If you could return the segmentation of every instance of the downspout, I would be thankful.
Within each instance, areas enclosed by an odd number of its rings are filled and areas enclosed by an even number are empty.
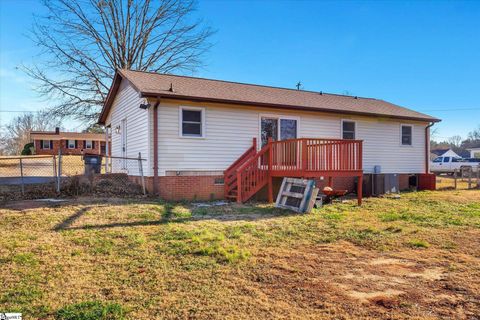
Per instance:
[[[429,149],[430,151],[430,130],[429,130],[434,124],[434,122],[431,122],[425,129],[425,174],[429,174],[430,154]]]
[[[153,111],[153,169],[154,173],[153,182],[153,193],[157,196],[159,192],[158,179],[158,108],[160,101],[161,100],[157,98],[157,100],[154,106]]]

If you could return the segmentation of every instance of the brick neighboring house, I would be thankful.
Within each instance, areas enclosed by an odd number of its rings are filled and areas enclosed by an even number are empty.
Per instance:
[[[88,133],[66,132],[60,132],[59,127],[54,131],[30,131],[30,139],[34,144],[34,154],[41,155],[58,155],[60,147],[63,155],[79,155],[87,153],[94,154],[100,154],[104,155],[106,151],[105,134],[101,133]]]

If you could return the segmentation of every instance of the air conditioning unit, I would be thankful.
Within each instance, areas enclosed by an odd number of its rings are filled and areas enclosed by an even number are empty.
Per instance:
[[[395,193],[399,192],[399,174],[372,174],[372,195],[378,196],[386,194]]]
[[[400,192],[399,191],[399,175],[397,174],[385,174],[385,178],[384,191],[385,194],[396,193]]]

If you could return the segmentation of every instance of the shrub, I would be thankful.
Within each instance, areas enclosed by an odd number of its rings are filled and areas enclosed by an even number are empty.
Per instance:
[[[98,301],[89,301],[76,304],[68,305],[58,310],[55,315],[55,319],[60,320],[116,320],[125,319],[125,312],[123,308],[120,304],[114,303],[105,303]]]
[[[32,151],[34,148],[34,144],[32,143],[27,143],[26,145],[25,143],[23,150],[21,151],[21,155],[32,155]]]

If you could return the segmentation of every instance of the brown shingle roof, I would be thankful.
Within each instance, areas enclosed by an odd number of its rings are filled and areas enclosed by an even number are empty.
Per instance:
[[[441,120],[379,99],[356,97],[308,91],[281,88],[200,78],[153,73],[128,70],[118,70],[108,97],[101,114],[99,122],[104,123],[120,82],[121,78],[125,78],[145,97],[153,97],[216,102],[284,108],[322,111],[339,113],[371,115],[377,116],[437,122]]]

